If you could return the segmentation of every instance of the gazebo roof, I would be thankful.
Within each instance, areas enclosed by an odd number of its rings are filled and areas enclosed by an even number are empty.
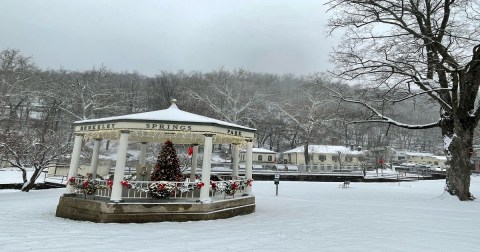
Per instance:
[[[340,152],[340,153],[344,154],[359,155],[363,154],[363,151],[351,150],[350,148],[343,146],[323,145],[310,145],[308,146],[309,150],[309,153],[331,154],[336,154]],[[283,152],[285,153],[304,153],[304,146],[300,146],[299,147]]]
[[[243,142],[249,139],[253,139],[256,129],[251,128],[187,112],[179,109],[176,104],[176,100],[172,100],[172,104],[169,108],[161,110],[110,117],[77,121],[74,122],[75,132],[87,134],[85,137],[107,139],[118,139],[120,130],[127,130],[131,132],[130,137],[131,141],[148,142],[161,142],[166,139],[170,139],[176,143],[199,143],[203,141],[203,134],[214,134],[214,143],[224,143]]]

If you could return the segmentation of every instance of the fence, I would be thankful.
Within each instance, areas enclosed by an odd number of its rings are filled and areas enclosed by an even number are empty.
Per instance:
[[[194,200],[199,198],[201,187],[206,186],[201,182],[193,182],[185,181],[181,182],[163,181],[122,181],[122,199],[143,199],[162,198],[188,200]],[[209,196],[217,199],[222,198],[239,196],[245,193],[245,191],[248,181],[242,178],[243,179],[229,180],[211,181],[209,188]],[[112,180],[99,180],[101,179],[90,180],[86,178],[75,178],[75,190],[77,193],[92,194],[96,196],[109,198],[111,195]],[[90,184],[90,190],[88,184]]]

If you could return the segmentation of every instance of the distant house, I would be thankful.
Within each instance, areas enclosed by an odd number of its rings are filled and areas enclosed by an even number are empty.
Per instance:
[[[276,157],[277,153],[273,151],[267,149],[261,148],[252,148],[252,162],[255,164],[272,164],[276,163]],[[246,160],[246,150],[241,150],[240,153],[240,162],[245,162]]]
[[[344,169],[347,170],[357,170],[362,168],[362,164],[365,160],[364,152],[359,148],[341,146],[323,145],[309,145],[309,164],[313,166],[312,170],[328,171]],[[299,165],[305,165],[304,145],[284,152],[282,156],[284,163],[289,163]]]
[[[447,168],[446,162],[447,160],[448,159],[444,156],[437,156],[431,153],[425,153],[409,152],[405,152],[406,160],[409,163],[413,163],[419,165],[423,165],[428,167],[444,169]]]

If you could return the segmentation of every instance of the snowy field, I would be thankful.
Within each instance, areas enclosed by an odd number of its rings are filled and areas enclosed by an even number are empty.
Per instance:
[[[445,180],[393,183],[352,183],[350,188],[344,189],[338,187],[339,183],[295,182],[280,181],[279,196],[275,196],[274,182],[255,181],[254,185],[257,207],[254,214],[221,220],[177,223],[170,222],[139,224],[104,224],[69,220],[55,217],[55,210],[60,196],[65,189],[38,190],[25,193],[14,190],[0,190],[0,251],[196,251],[383,251],[479,251],[480,217],[480,199],[472,202],[460,202],[455,198],[443,193]],[[480,177],[473,176],[471,189],[476,196],[480,196]]]
[[[0,171],[0,184],[19,183],[23,183],[22,176],[22,174],[19,169],[15,168],[1,168]],[[45,177],[45,173],[42,173],[38,179],[36,181],[37,183],[41,183],[44,181]],[[27,169],[27,179],[31,179],[30,178],[33,173],[33,169]]]

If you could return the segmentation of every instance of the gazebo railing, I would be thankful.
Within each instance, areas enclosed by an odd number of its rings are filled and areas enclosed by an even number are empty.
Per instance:
[[[194,182],[182,181],[178,182],[174,181],[122,181],[122,198],[127,199],[153,199],[151,191],[156,191],[152,188],[160,188],[167,191],[162,192],[164,193],[156,194],[158,198],[193,200],[199,198],[201,187],[206,185],[200,182]],[[247,184],[247,180],[242,178],[235,180],[229,180],[211,181],[209,187],[209,196],[216,199],[231,197],[237,197],[244,194]],[[85,190],[82,190],[81,185],[88,180],[97,188],[91,191],[95,196],[105,197],[109,198],[111,195],[112,182],[108,180],[99,180],[101,179],[89,180],[86,178],[76,178],[76,184],[79,185],[75,189],[77,193],[85,193]],[[158,195],[162,196],[164,197],[158,197]]]

